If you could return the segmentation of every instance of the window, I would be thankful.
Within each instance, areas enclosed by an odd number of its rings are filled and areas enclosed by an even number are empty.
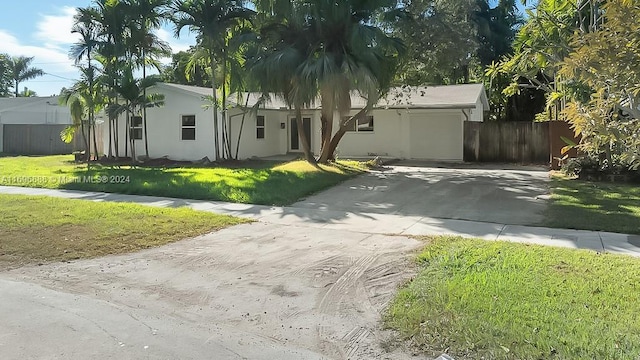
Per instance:
[[[256,119],[256,135],[257,139],[264,139],[265,137],[265,117],[261,115],[258,115]]]
[[[130,133],[130,137],[134,140],[140,140],[144,137],[142,137],[143,132],[142,123],[142,117],[140,116],[133,116],[131,120]]]
[[[354,132],[373,132],[374,130],[374,120],[373,116],[367,116],[363,119],[360,119],[356,121],[353,122],[350,127],[347,131]],[[345,120],[351,119],[350,118],[350,117],[346,117]]]
[[[181,140],[196,140],[196,119],[195,115],[183,115],[181,121]]]

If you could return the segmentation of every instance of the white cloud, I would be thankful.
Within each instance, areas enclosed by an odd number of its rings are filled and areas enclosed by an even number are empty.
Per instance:
[[[41,20],[36,24],[37,31],[34,36],[39,40],[43,41],[46,46],[53,47],[64,45],[67,47],[76,42],[80,37],[76,34],[72,34],[71,30],[73,26],[73,19],[76,9],[72,7],[63,7],[60,11],[60,15],[41,15]]]
[[[47,64],[45,71],[70,73],[76,71],[71,60],[69,58],[67,49],[47,45],[43,46],[24,45],[14,36],[6,31],[0,29],[0,53],[6,53],[12,56],[25,56],[34,57],[34,64]]]

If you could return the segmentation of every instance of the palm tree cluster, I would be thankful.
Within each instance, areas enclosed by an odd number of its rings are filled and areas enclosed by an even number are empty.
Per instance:
[[[184,28],[196,34],[197,44],[188,52],[189,59],[185,69],[186,79],[205,68],[212,90],[209,98],[216,131],[211,135],[216,159],[233,159],[228,110],[231,103],[248,105],[248,96],[243,98],[243,91],[261,92],[261,100],[274,95],[284,100],[297,116],[299,135],[307,161],[316,162],[302,125],[301,110],[317,102],[321,105],[322,147],[319,162],[332,161],[340,139],[354,122],[365,117],[368,111],[390,87],[404,50],[403,43],[385,31],[385,25],[401,14],[397,0],[255,0],[251,2],[238,0],[95,0],[91,7],[77,9],[74,30],[82,39],[70,52],[83,73],[83,79],[66,93],[65,100],[82,106],[76,128],[95,134],[95,113],[104,107],[109,115],[109,133],[108,156],[118,156],[118,131],[120,114],[127,113],[126,125],[129,129],[131,116],[142,116],[145,146],[148,157],[146,108],[163,104],[160,96],[147,94],[147,90],[158,78],[146,76],[147,65],[158,68],[157,58],[171,54],[167,45],[158,39],[154,32],[165,21],[173,22],[176,38]],[[350,116],[352,94],[363,96],[366,104],[355,116]],[[130,154],[135,160],[135,148],[132,137],[128,135]],[[142,69],[142,78],[136,79],[133,72]],[[230,102],[231,93],[237,95],[236,101]]]
[[[90,7],[76,9],[72,31],[79,36],[79,41],[71,47],[70,53],[81,73],[81,78],[72,88],[63,90],[61,101],[67,104],[72,111],[74,125],[62,134],[64,139],[69,140],[75,130],[80,130],[85,144],[87,159],[92,159],[92,153],[97,152],[96,125],[96,114],[104,110],[108,117],[107,122],[108,134],[107,157],[120,157],[119,134],[120,122],[125,121],[124,127],[129,130],[133,116],[140,116],[143,122],[145,151],[148,157],[148,138],[146,134],[146,108],[162,105],[162,97],[157,94],[147,94],[147,89],[159,81],[159,76],[147,76],[147,68],[151,66],[160,69],[159,58],[167,56],[171,53],[169,46],[158,38],[154,31],[169,19],[169,0],[95,0]],[[131,157],[135,162],[135,138],[130,131],[125,131],[125,157]],[[134,74],[138,70],[142,70],[142,78],[136,78]],[[120,114],[127,114],[122,121]],[[93,140],[93,151],[90,147]]]

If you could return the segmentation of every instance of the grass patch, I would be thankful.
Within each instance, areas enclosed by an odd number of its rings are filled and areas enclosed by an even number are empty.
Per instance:
[[[447,237],[435,237],[418,257],[420,273],[413,281],[400,291],[390,308],[385,320],[388,326],[398,330],[402,337],[430,355],[446,352],[458,359],[639,359],[640,349],[640,261],[634,258],[610,254],[602,255],[588,251]]]
[[[72,156],[16,157],[0,157],[0,185],[82,190],[206,200],[212,200],[269,205],[285,205],[290,204],[303,197],[335,185],[366,170],[366,164],[353,161],[343,161],[331,166],[314,167],[303,161],[296,161],[284,164],[269,162],[252,163],[250,167],[225,168],[221,167],[188,167],[172,168],[150,167],[112,166],[92,165],[89,171],[86,165],[74,164]]]
[[[204,234],[228,226],[246,222],[242,219],[191,210],[186,208],[157,208],[125,203],[106,203],[35,196],[7,195],[0,195],[0,268],[15,267],[27,264],[70,260],[129,252],[162,245],[187,238]]]
[[[552,194],[552,200],[545,213],[545,219],[544,226],[553,227],[616,232],[621,233],[640,234],[640,187],[637,185],[581,181],[557,175],[553,175],[551,182]]]

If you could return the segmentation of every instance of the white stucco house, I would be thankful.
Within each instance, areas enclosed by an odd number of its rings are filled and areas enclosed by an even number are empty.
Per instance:
[[[0,152],[16,149],[30,149],[47,151],[66,148],[60,139],[59,134],[60,130],[72,123],[69,109],[65,106],[59,105],[57,95],[48,97],[34,97],[0,98]]]
[[[483,121],[484,113],[490,109],[483,84],[460,85],[393,89],[386,98],[381,100],[364,121],[357,124],[343,138],[338,147],[338,157],[380,156],[407,159],[463,161],[464,121]],[[166,157],[176,160],[198,160],[204,157],[214,160],[213,136],[214,132],[212,110],[203,108],[206,103],[204,97],[211,94],[212,89],[164,83],[159,83],[150,91],[163,94],[165,98],[164,107],[148,109],[147,116],[149,143],[149,155],[153,158]],[[270,100],[262,104],[256,114],[246,114],[240,141],[239,158],[263,157],[297,152],[301,151],[294,114],[285,103],[272,96]],[[314,106],[303,111],[303,122],[310,139],[312,151],[317,154],[321,151],[320,109]],[[243,110],[235,108],[229,111],[230,135],[234,151],[240,129]],[[134,122],[132,132],[136,137],[136,152],[139,156],[144,153],[140,120]],[[352,116],[362,107],[365,101],[354,94]],[[244,94],[242,104],[249,95],[248,105],[252,106],[259,99],[259,94]],[[124,141],[120,141],[120,153],[124,151]],[[121,129],[120,139],[124,139],[125,129]],[[109,142],[105,131],[104,145]],[[339,127],[335,123],[334,132]]]

